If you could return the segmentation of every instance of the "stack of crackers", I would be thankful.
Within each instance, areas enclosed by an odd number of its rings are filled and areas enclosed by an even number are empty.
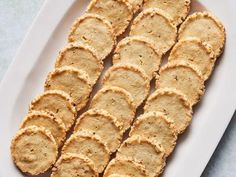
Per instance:
[[[24,119],[19,130],[12,141],[11,149],[12,157],[16,165],[21,171],[32,175],[36,175],[49,171],[52,177],[96,177],[101,174],[105,177],[158,177],[163,171],[168,157],[175,148],[178,136],[184,132],[191,122],[193,106],[199,102],[205,90],[205,81],[210,77],[217,59],[222,52],[225,42],[225,29],[219,20],[208,12],[197,12],[187,17],[190,10],[190,0],[92,0],[89,5],[85,14],[77,19],[72,26],[68,36],[68,45],[60,51],[55,64],[55,69],[49,73],[44,86],[45,91],[31,102],[28,115]],[[77,113],[86,106],[93,88],[102,72],[105,59],[112,54],[113,66],[108,69],[102,79],[102,87],[95,95],[89,104],[87,109],[81,116]],[[156,79],[156,90],[150,94],[150,81]],[[164,56],[168,56],[168,63],[161,67]],[[135,119],[137,110],[143,108],[144,112]],[[130,34],[122,40],[126,32]],[[71,135],[67,138],[72,129]]]

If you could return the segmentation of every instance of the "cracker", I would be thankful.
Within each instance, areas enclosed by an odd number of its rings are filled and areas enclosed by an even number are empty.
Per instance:
[[[65,126],[67,132],[73,124],[76,116],[77,116],[77,111],[76,113],[75,105],[72,100],[70,96],[65,92],[58,90],[48,90],[50,91],[46,91],[42,94],[36,97],[31,103],[29,110],[31,111],[35,110],[42,111],[53,112],[57,118],[61,119]]]
[[[163,149],[167,157],[168,156],[169,156],[173,150],[176,144],[177,137],[173,127],[172,121],[171,123],[164,114],[160,112],[148,112],[138,117],[131,129],[130,133],[128,134],[131,136],[137,135],[142,136],[154,142],[159,144]]]
[[[189,102],[184,94],[177,90],[172,88],[162,88],[164,89],[159,89],[157,90],[149,96],[145,104],[144,108],[144,112],[149,112],[156,111],[164,113],[168,118],[170,120],[171,120],[174,126],[175,131],[179,134],[184,132],[184,130],[188,127],[191,122],[192,118],[192,108]]]
[[[89,13],[100,15],[104,17],[112,24],[114,31],[115,35],[118,36],[122,34],[125,31],[129,24],[132,19],[133,15],[132,8],[130,4],[125,1],[127,0],[92,0],[89,5],[87,11]]]
[[[80,154],[75,154],[69,153],[61,156],[59,160],[56,162],[55,166],[52,170],[52,172],[51,177],[98,177],[98,173],[95,171],[94,167],[94,163],[88,158],[87,157]]]
[[[140,9],[143,4],[143,0],[126,0],[132,7],[133,13],[135,13],[140,10]]]
[[[156,46],[163,54],[167,52],[174,44],[176,40],[177,34],[177,30],[176,26],[173,25],[168,14],[167,14],[161,10],[156,8],[151,8],[145,10],[141,13],[135,18],[131,27],[130,36],[138,35],[146,37],[156,45]]]
[[[188,14],[190,9],[190,0],[153,0],[144,0],[144,9],[151,8],[158,8],[164,11],[170,16],[172,21],[175,26],[177,26],[180,24],[181,24]]]
[[[124,175],[116,174],[112,174],[107,177],[131,177],[128,175]]]
[[[122,137],[122,134],[120,125],[114,116],[110,115],[107,111],[99,109],[90,109],[79,117],[75,126],[74,129],[75,132],[82,130],[87,130],[91,131],[96,135],[98,135],[107,146],[109,150],[109,151],[114,152],[117,150],[120,145]]]
[[[13,139],[11,143],[11,154],[14,161],[18,168],[23,172],[28,173],[32,175],[37,175],[46,171],[53,165],[56,160],[58,152],[57,149],[58,148],[56,143],[51,133],[47,130],[45,128],[33,126],[30,126],[25,128],[18,131],[16,135]]]
[[[185,21],[180,27],[178,34],[178,39],[181,40],[191,37],[196,37],[212,46],[212,48],[215,53],[216,57],[218,57],[222,52],[224,47],[226,34],[225,33],[225,29],[222,23],[214,16],[208,12],[196,12],[188,17]]]
[[[71,42],[79,42],[83,44],[87,45],[94,49],[98,55],[102,60],[104,59],[110,54],[114,47],[116,43],[116,39],[111,24],[104,18],[100,16],[93,14],[87,14],[83,16],[78,18],[74,23],[69,33],[68,37],[68,41]]]
[[[52,112],[36,111],[32,111],[25,117],[22,124],[21,125],[21,129],[27,127],[34,125],[34,126],[43,127],[51,132],[58,146],[61,146],[66,136],[66,131],[65,126],[61,119],[57,118]]]
[[[145,169],[143,165],[140,164],[126,158],[116,158],[112,160],[111,160],[106,169],[104,173],[104,177],[107,177],[113,174],[117,174],[125,176],[134,177],[148,177],[148,176]]]
[[[90,94],[92,89],[91,84],[87,75],[84,71],[76,69],[77,68],[66,66],[65,66],[61,68],[56,68],[54,71],[50,72],[45,83],[45,91],[50,90],[61,90],[67,93],[72,97],[73,101],[76,105],[77,111],[81,110],[87,103]]]
[[[182,40],[181,40],[177,43],[176,44],[171,51],[170,55],[168,59],[169,62],[174,61],[183,61],[191,64],[195,66],[201,73],[205,80],[208,79],[214,67],[215,62],[216,58],[212,49],[211,46],[204,42],[203,42],[197,38],[187,38]]]
[[[65,66],[70,66],[83,70],[88,74],[91,84],[93,85],[95,84],[103,69],[103,63],[94,50],[90,47],[83,44],[75,43],[69,43],[65,48],[61,50],[55,64],[56,69],[57,68]]]
[[[134,65],[128,64],[121,64],[113,66],[105,73],[105,75],[102,81],[105,87],[106,86],[116,86],[124,89],[129,92],[132,96],[134,100],[134,104],[135,104],[137,108],[146,98],[149,92],[150,87],[149,80],[149,79],[145,72],[140,68]]]
[[[94,163],[96,172],[101,173],[109,162],[110,154],[108,149],[101,139],[102,138],[97,135],[95,135],[91,132],[87,130],[82,130],[84,131],[79,131],[71,135],[71,136],[66,142],[63,147],[62,152],[62,154],[69,153],[81,154],[90,158],[93,162]]]
[[[159,68],[162,56],[161,52],[157,49],[155,47],[149,39],[141,36],[135,36],[131,37],[127,37],[118,43],[113,56],[113,64],[122,63],[127,63],[136,65],[143,69],[149,77],[151,80],[154,76],[154,74]]]
[[[174,88],[180,91],[184,94],[185,94],[191,105],[195,105],[199,101],[201,97],[204,93],[205,88],[204,83],[204,79],[199,70],[193,65],[180,61],[182,62],[173,62],[169,63],[160,69],[159,74],[159,78],[157,75],[156,86],[157,89],[167,87]]]
[[[158,145],[143,137],[137,136],[129,137],[129,138],[123,142],[116,155],[117,158],[121,157],[125,157],[136,162],[141,164],[144,166],[149,177],[154,177],[159,176],[162,172],[165,165],[166,158],[165,155],[164,151]]]
[[[133,103],[133,99],[129,92],[121,88],[112,86],[114,87],[105,87],[103,88],[99,91],[97,93],[92,100],[90,107],[98,109],[102,109],[106,111],[115,117],[117,122],[120,124],[120,128],[124,131],[128,129],[130,125],[134,118],[136,109]]]

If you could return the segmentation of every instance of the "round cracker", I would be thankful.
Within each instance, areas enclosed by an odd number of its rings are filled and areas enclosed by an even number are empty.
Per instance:
[[[136,13],[139,9],[140,11],[140,9],[143,4],[143,0],[126,0],[132,7],[133,13]]]
[[[148,176],[153,177],[159,176],[162,172],[165,165],[165,161],[166,159],[165,154],[162,148],[161,149],[158,145],[143,137],[137,136],[132,136],[123,142],[116,155],[117,158],[121,157],[125,157],[138,163],[142,164],[145,168],[148,175]]]
[[[162,88],[164,89],[159,89],[155,91],[152,95],[149,96],[145,104],[144,109],[145,112],[150,112],[155,111],[164,113],[167,116],[169,120],[171,120],[174,126],[175,131],[179,134],[184,132],[184,131],[189,125],[192,119],[192,108],[189,102],[184,94],[177,90],[172,88]]]
[[[75,132],[83,130],[88,130],[92,132],[94,133],[92,134],[98,135],[107,146],[108,148],[111,152],[115,152],[118,148],[120,145],[122,137],[122,134],[120,125],[117,121],[115,117],[109,114],[107,111],[99,109],[91,109],[81,115],[76,124],[74,128]]]
[[[173,25],[168,14],[167,14],[161,10],[156,8],[151,8],[145,10],[141,13],[135,18],[131,27],[130,36],[138,35],[143,36],[149,38],[149,40],[153,42],[153,43],[163,54],[167,52],[174,44],[176,40],[177,34],[177,30],[176,26]]]
[[[181,24],[188,14],[190,9],[190,5],[191,1],[189,0],[174,0],[176,1],[170,0],[144,0],[144,9],[149,8],[158,8],[166,12],[170,16],[172,21],[175,26],[177,26],[180,24]]]
[[[94,164],[90,159],[85,156],[84,156],[81,154],[75,154],[69,153],[67,154],[63,154],[60,158],[56,163],[52,171],[51,177],[63,177],[67,176],[74,177],[98,177],[98,173],[96,172],[94,168]]]
[[[67,132],[70,128],[71,128],[77,115],[76,109],[71,97],[65,92],[58,90],[48,90],[50,91],[46,91],[42,94],[36,97],[31,103],[29,110],[31,111],[35,110],[40,111],[53,112],[58,119],[61,119],[65,126]]]
[[[197,12],[187,17],[185,21],[180,27],[178,34],[178,38],[179,40],[184,39],[191,37],[195,37],[211,45],[213,50],[215,53],[216,57],[217,57],[222,53],[225,42],[225,29],[221,22],[218,19],[208,12]]]
[[[113,87],[105,87],[103,88],[99,91],[97,93],[92,100],[90,107],[98,109],[102,109],[106,111],[110,114],[114,116],[119,124],[122,131],[123,132],[129,128],[132,121],[133,121],[135,114],[136,109],[133,103],[133,99],[130,93],[127,91],[121,88],[112,86]]]
[[[45,128],[33,126],[30,126],[25,128],[18,131],[16,135],[13,139],[11,143],[11,154],[14,161],[18,168],[23,172],[28,173],[32,175],[37,175],[46,171],[55,163],[57,156],[58,153],[57,148],[58,148],[56,143],[51,133],[47,130]]]
[[[113,174],[117,174],[125,176],[134,177],[148,177],[144,166],[140,164],[126,158],[122,157],[123,158],[116,158],[112,160],[111,160],[106,169],[104,173],[104,177],[107,177]]]
[[[174,88],[180,91],[184,94],[185,94],[191,105],[195,105],[199,101],[201,97],[204,93],[205,88],[204,83],[204,79],[202,76],[200,71],[193,65],[180,61],[182,62],[173,62],[169,63],[160,69],[159,74],[160,74],[156,81],[156,87],[157,89],[167,87]]]
[[[87,11],[89,13],[100,15],[104,17],[112,24],[114,31],[115,35],[118,36],[122,34],[125,31],[129,24],[132,19],[133,15],[132,8],[130,4],[125,1],[127,0],[92,0],[89,5]]]
[[[187,39],[180,40],[172,49],[168,59],[169,62],[174,61],[183,61],[191,64],[195,66],[201,73],[205,80],[208,79],[214,67],[215,62],[216,58],[212,49],[211,46],[204,42],[203,42],[197,38],[185,38]]]
[[[124,89],[129,92],[132,96],[134,100],[134,104],[135,104],[137,108],[146,98],[149,93],[150,88],[149,79],[145,72],[140,68],[134,65],[128,64],[121,64],[113,66],[106,72],[106,73],[102,81],[105,87],[106,86],[116,86]]]
[[[95,50],[98,55],[102,60],[104,59],[110,54],[114,47],[116,43],[116,38],[114,34],[113,29],[110,23],[104,18],[100,16],[93,14],[87,14],[83,16],[78,18],[74,23],[68,36],[68,41],[71,42],[79,42],[89,46]]]
[[[175,147],[177,138],[176,133],[174,130],[172,122],[170,122],[164,114],[160,112],[148,112],[138,117],[131,129],[130,133],[128,134],[131,136],[137,135],[142,136],[154,142],[159,144],[163,149],[167,157],[168,156],[169,156]]]
[[[61,90],[67,93],[72,97],[73,101],[76,105],[77,111],[81,110],[87,103],[90,94],[92,89],[89,79],[87,75],[84,71],[80,70],[77,69],[73,67],[66,66],[61,68],[56,68],[54,71],[50,72],[45,83],[45,91],[50,90]]]
[[[109,162],[110,154],[108,149],[106,145],[102,142],[101,137],[98,136],[87,130],[82,130],[84,131],[79,131],[71,135],[71,136],[66,142],[64,145],[62,150],[62,154],[69,153],[81,154],[88,157],[89,158],[94,162],[95,166],[95,170],[99,173],[101,173]]]
[[[65,139],[66,135],[66,131],[65,126],[61,119],[57,118],[52,112],[36,111],[32,111],[25,117],[22,124],[21,125],[21,129],[31,126],[43,127],[51,132],[58,146],[62,146],[61,145]]]
[[[55,64],[56,69],[57,68],[65,66],[70,66],[83,70],[88,74],[91,84],[93,85],[95,84],[103,69],[103,63],[101,60],[92,48],[83,44],[77,43],[69,43],[65,48],[61,50]]]
[[[134,36],[132,37],[128,37],[119,42],[115,50],[113,57],[113,64],[122,63],[127,63],[136,65],[144,70],[151,80],[154,76],[154,74],[159,68],[162,57],[162,55],[149,40],[148,38],[140,36]]]

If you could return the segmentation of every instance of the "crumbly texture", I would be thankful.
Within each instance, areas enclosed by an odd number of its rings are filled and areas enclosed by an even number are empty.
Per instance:
[[[152,112],[154,111],[161,112],[171,120],[174,126],[175,131],[179,134],[184,132],[184,130],[188,127],[191,122],[192,118],[192,108],[189,102],[184,94],[177,90],[172,88],[162,88],[164,89],[159,89],[155,91],[152,95],[149,96],[145,104],[144,108],[144,112]]]
[[[122,34],[128,26],[133,16],[132,8],[129,3],[126,2],[126,0],[92,0],[89,5],[87,11],[89,13],[96,14],[104,17],[111,23],[114,30],[115,35],[118,36]]]
[[[191,64],[195,66],[201,73],[205,80],[208,79],[214,67],[215,62],[216,58],[212,49],[211,46],[204,42],[203,42],[197,38],[185,38],[187,39],[180,40],[172,49],[168,59],[169,62],[174,61],[183,61]]]
[[[57,149],[57,145],[51,133],[44,128],[40,127],[32,126],[24,128],[18,131],[16,135],[13,139],[11,143],[11,154],[14,161],[18,168],[23,172],[33,175],[37,175],[46,171],[55,163],[57,156],[58,152]]]
[[[113,174],[117,174],[125,176],[134,177],[148,177],[144,166],[131,160],[124,158],[116,158],[112,160],[111,160],[106,169],[104,173],[104,177],[107,177]]]
[[[79,153],[85,156],[92,160],[95,166],[95,168],[96,172],[101,173],[109,162],[110,154],[108,149],[101,139],[102,138],[97,135],[95,135],[91,132],[87,130],[82,130],[84,131],[79,131],[71,135],[71,136],[66,142],[64,145],[62,150],[62,154],[70,153],[74,153],[78,154]]]
[[[112,86],[113,87],[107,86],[109,87],[105,87],[99,91],[98,92],[93,98],[90,106],[91,108],[102,109],[106,111],[115,117],[117,122],[120,124],[120,127],[123,132],[129,128],[131,123],[133,120],[135,115],[135,111],[136,109],[133,103],[133,99],[129,92],[121,88]]]
[[[69,43],[65,48],[61,50],[55,64],[56,69],[57,68],[65,66],[70,66],[83,70],[88,74],[91,83],[93,86],[96,82],[102,71],[103,67],[103,63],[101,60],[92,48],[84,44],[74,43]]]
[[[150,8],[145,10],[141,13],[135,18],[131,27],[130,36],[138,35],[143,36],[149,38],[149,40],[153,42],[153,43],[163,54],[167,52],[174,44],[176,40],[177,34],[177,29],[175,25],[171,22],[169,15],[162,11],[162,10],[155,8]]]
[[[153,177],[159,176],[163,170],[163,169],[165,165],[165,160],[166,160],[164,151],[156,144],[147,139],[143,137],[137,136],[133,136],[124,141],[119,149],[117,155],[116,153],[116,157],[125,157],[138,163],[143,164],[147,172],[148,176]]]
[[[160,69],[159,74],[160,74],[156,81],[156,89],[168,87],[173,88],[180,91],[184,94],[185,94],[191,105],[195,105],[198,101],[199,102],[201,97],[204,93],[205,88],[204,83],[204,79],[202,76],[200,71],[193,65],[191,65],[185,62],[171,62],[166,65]]]
[[[101,59],[104,59],[110,54],[114,47],[116,43],[116,39],[111,24],[104,18],[100,16],[93,14],[87,14],[83,16],[78,18],[74,23],[69,33],[68,40],[70,42],[79,42],[88,45],[93,48]]]
[[[94,167],[94,163],[88,158],[87,157],[80,154],[75,154],[70,153],[62,155],[55,165],[55,166],[52,170],[52,172],[51,177],[98,177],[98,173],[95,171]]]
[[[113,56],[113,64],[122,63],[127,63],[136,65],[144,70],[151,80],[154,76],[154,73],[159,70],[160,63],[162,58],[162,56],[161,52],[157,49],[155,47],[149,39],[145,37],[139,36],[135,36],[131,37],[127,37],[118,43]]]
[[[112,67],[107,71],[102,81],[105,87],[106,86],[116,86],[124,89],[129,92],[132,96],[134,100],[134,104],[135,104],[137,108],[146,98],[149,93],[150,86],[149,81],[149,79],[145,72],[140,68],[134,65],[128,64],[120,64]]]
[[[169,14],[174,25],[177,26],[182,23],[188,14],[190,9],[190,0],[174,0],[176,1],[170,0],[144,0],[144,9],[151,8],[158,8],[164,11]]]
[[[168,156],[169,156],[173,150],[176,144],[177,137],[172,124],[163,113],[157,112],[148,112],[138,117],[131,129],[131,131],[129,134],[130,136],[134,136],[134,135],[138,136],[142,136],[154,142],[159,144],[163,149],[167,157]]]
[[[65,66],[61,68],[57,68],[49,74],[46,81],[44,86],[45,90],[61,90],[65,92],[71,96],[73,100],[73,101],[76,105],[77,111],[81,110],[86,104],[89,98],[92,88],[87,75],[84,71],[76,69],[77,68],[66,66]]]
[[[51,91],[46,91],[42,94],[36,97],[31,103],[29,110],[31,111],[36,110],[40,111],[53,112],[58,119],[61,119],[65,126],[67,132],[73,124],[76,116],[77,116],[77,113],[75,107],[75,103],[73,103],[72,98],[65,92],[58,90],[49,90]]]
[[[47,112],[39,111],[32,111],[25,117],[22,124],[21,125],[21,129],[27,127],[34,125],[34,126],[43,127],[51,132],[58,146],[61,146],[66,136],[66,131],[65,126],[61,119],[55,117],[55,114]]]
[[[179,40],[184,39],[191,37],[196,37],[205,42],[211,45],[213,50],[217,58],[222,52],[224,47],[226,34],[225,36],[225,29],[221,22],[218,19],[208,12],[196,12],[188,17],[185,21],[180,27],[178,34],[178,38]]]
[[[75,126],[74,131],[75,132],[83,130],[88,130],[92,132],[94,133],[92,134],[98,135],[107,146],[108,148],[111,152],[114,152],[119,148],[122,137],[122,133],[121,128],[119,123],[114,116],[110,115],[107,111],[99,109],[90,109],[79,117]]]
[[[143,4],[143,0],[126,0],[132,7],[133,13],[135,13],[140,9]]]

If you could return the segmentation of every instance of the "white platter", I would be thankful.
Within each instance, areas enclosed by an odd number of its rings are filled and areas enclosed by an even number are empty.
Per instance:
[[[0,177],[17,177],[24,176],[14,165],[11,159],[9,150],[11,138],[17,130],[21,121],[26,114],[29,103],[34,97],[43,91],[43,84],[48,72],[52,70],[54,62],[58,52],[66,43],[67,34],[72,23],[75,19],[83,13],[89,1],[87,0],[47,0],[44,4],[39,14],[33,24],[0,86],[0,129],[1,133],[0,150]],[[198,177],[200,176],[223,134],[235,110],[236,106],[236,52],[235,48],[236,44],[236,25],[235,21],[236,13],[235,9],[236,5],[236,1],[232,0],[208,0],[202,2],[202,6],[198,2],[194,2],[194,6],[200,8],[205,7],[221,19],[226,28],[227,36],[227,40],[224,53],[217,63],[215,70],[211,78],[207,83],[205,95],[200,104],[194,110],[194,119],[189,129],[180,138],[174,153],[168,161],[163,177]],[[106,60],[108,66],[110,64],[109,60]]]

